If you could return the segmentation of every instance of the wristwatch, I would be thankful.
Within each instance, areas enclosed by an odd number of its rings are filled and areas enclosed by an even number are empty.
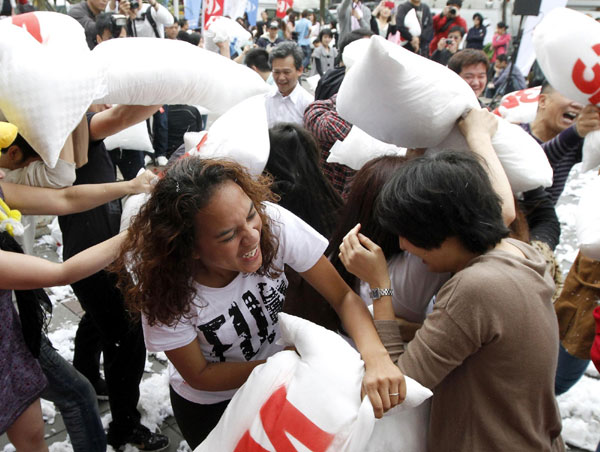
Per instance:
[[[391,288],[384,289],[378,288],[372,288],[370,292],[370,297],[374,300],[380,299],[383,296],[393,296],[394,290]]]

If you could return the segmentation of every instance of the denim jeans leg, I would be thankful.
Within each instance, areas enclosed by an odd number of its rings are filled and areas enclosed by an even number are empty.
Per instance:
[[[70,364],[60,356],[52,346],[45,334],[42,338],[39,360],[42,369],[48,380],[48,386],[42,394],[42,398],[52,401],[60,412],[72,444],[74,452],[106,452],[106,437],[101,421],[95,392],[90,382]]]
[[[578,358],[569,354],[565,348],[560,343],[559,348],[558,362],[555,380],[555,393],[557,396],[566,392],[582,377],[589,364],[590,361]]]

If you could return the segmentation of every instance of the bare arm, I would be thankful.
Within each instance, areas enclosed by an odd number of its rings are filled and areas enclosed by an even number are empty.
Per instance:
[[[129,194],[134,194],[151,191],[152,183],[156,176],[151,171],[146,171],[141,175],[129,181],[101,184],[78,185],[60,189],[41,188],[2,182],[0,186],[4,193],[4,199],[10,208],[17,209],[28,215],[63,215],[85,211],[101,205]]]
[[[160,107],[159,105],[151,106],[140,106],[118,105],[93,115],[89,125],[89,131],[90,141],[98,141],[121,131],[140,122],[145,120],[154,114]]]
[[[464,119],[459,120],[458,125],[468,144],[471,151],[485,159],[487,167],[485,167],[493,187],[502,200],[502,214],[505,225],[510,225],[516,216],[513,193],[508,179],[491,143],[491,138],[497,130],[497,118],[491,113],[484,109],[472,109]]]
[[[188,384],[195,389],[207,391],[221,391],[239,388],[243,385],[254,368],[265,362],[265,360],[244,362],[230,362],[208,363],[204,356],[197,340],[195,339],[188,345],[172,350],[164,352],[167,357]]]
[[[363,393],[367,394],[373,406],[376,417],[380,418],[384,412],[404,400],[406,393],[404,377],[397,367],[392,362],[376,331],[371,317],[366,307],[362,301],[342,279],[328,260],[323,255],[312,268],[300,275],[326,298],[339,315],[346,329],[355,342],[365,364],[365,375],[363,381]],[[393,397],[389,394],[398,394]]]
[[[4,269],[0,274],[0,288],[14,290],[25,290],[69,284],[80,280],[101,270],[113,261],[117,256],[122,242],[126,236],[126,231],[116,236],[79,253],[63,263],[55,263],[38,257],[12,252],[0,251],[0,266]]]

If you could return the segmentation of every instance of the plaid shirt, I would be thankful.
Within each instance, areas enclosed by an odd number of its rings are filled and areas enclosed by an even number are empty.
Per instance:
[[[326,100],[316,101],[310,104],[305,111],[304,116],[304,127],[314,135],[320,145],[321,151],[320,161],[324,173],[332,185],[340,194],[345,199],[352,178],[356,172],[347,166],[339,164],[326,162],[331,148],[337,140],[341,141],[345,139],[349,133],[352,125],[340,117],[336,110],[337,94]]]

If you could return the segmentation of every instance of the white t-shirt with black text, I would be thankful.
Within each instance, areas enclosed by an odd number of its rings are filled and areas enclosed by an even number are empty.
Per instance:
[[[212,288],[195,283],[196,293],[190,319],[182,319],[173,327],[162,325],[149,326],[145,315],[142,321],[146,346],[150,352],[167,351],[182,347],[197,339],[207,362],[241,362],[265,359],[283,349],[275,343],[279,337],[278,314],[282,309],[288,282],[283,272],[277,278],[241,273],[227,286],[220,288]],[[282,270],[285,263],[299,273],[311,269],[323,255],[328,243],[325,238],[302,220],[281,206],[266,202],[266,213],[272,220],[272,230],[279,240],[279,246],[273,265]],[[217,391],[199,391],[187,384],[172,364],[169,364],[170,384],[179,395],[190,401],[201,404],[212,404],[231,399],[237,390]]]

